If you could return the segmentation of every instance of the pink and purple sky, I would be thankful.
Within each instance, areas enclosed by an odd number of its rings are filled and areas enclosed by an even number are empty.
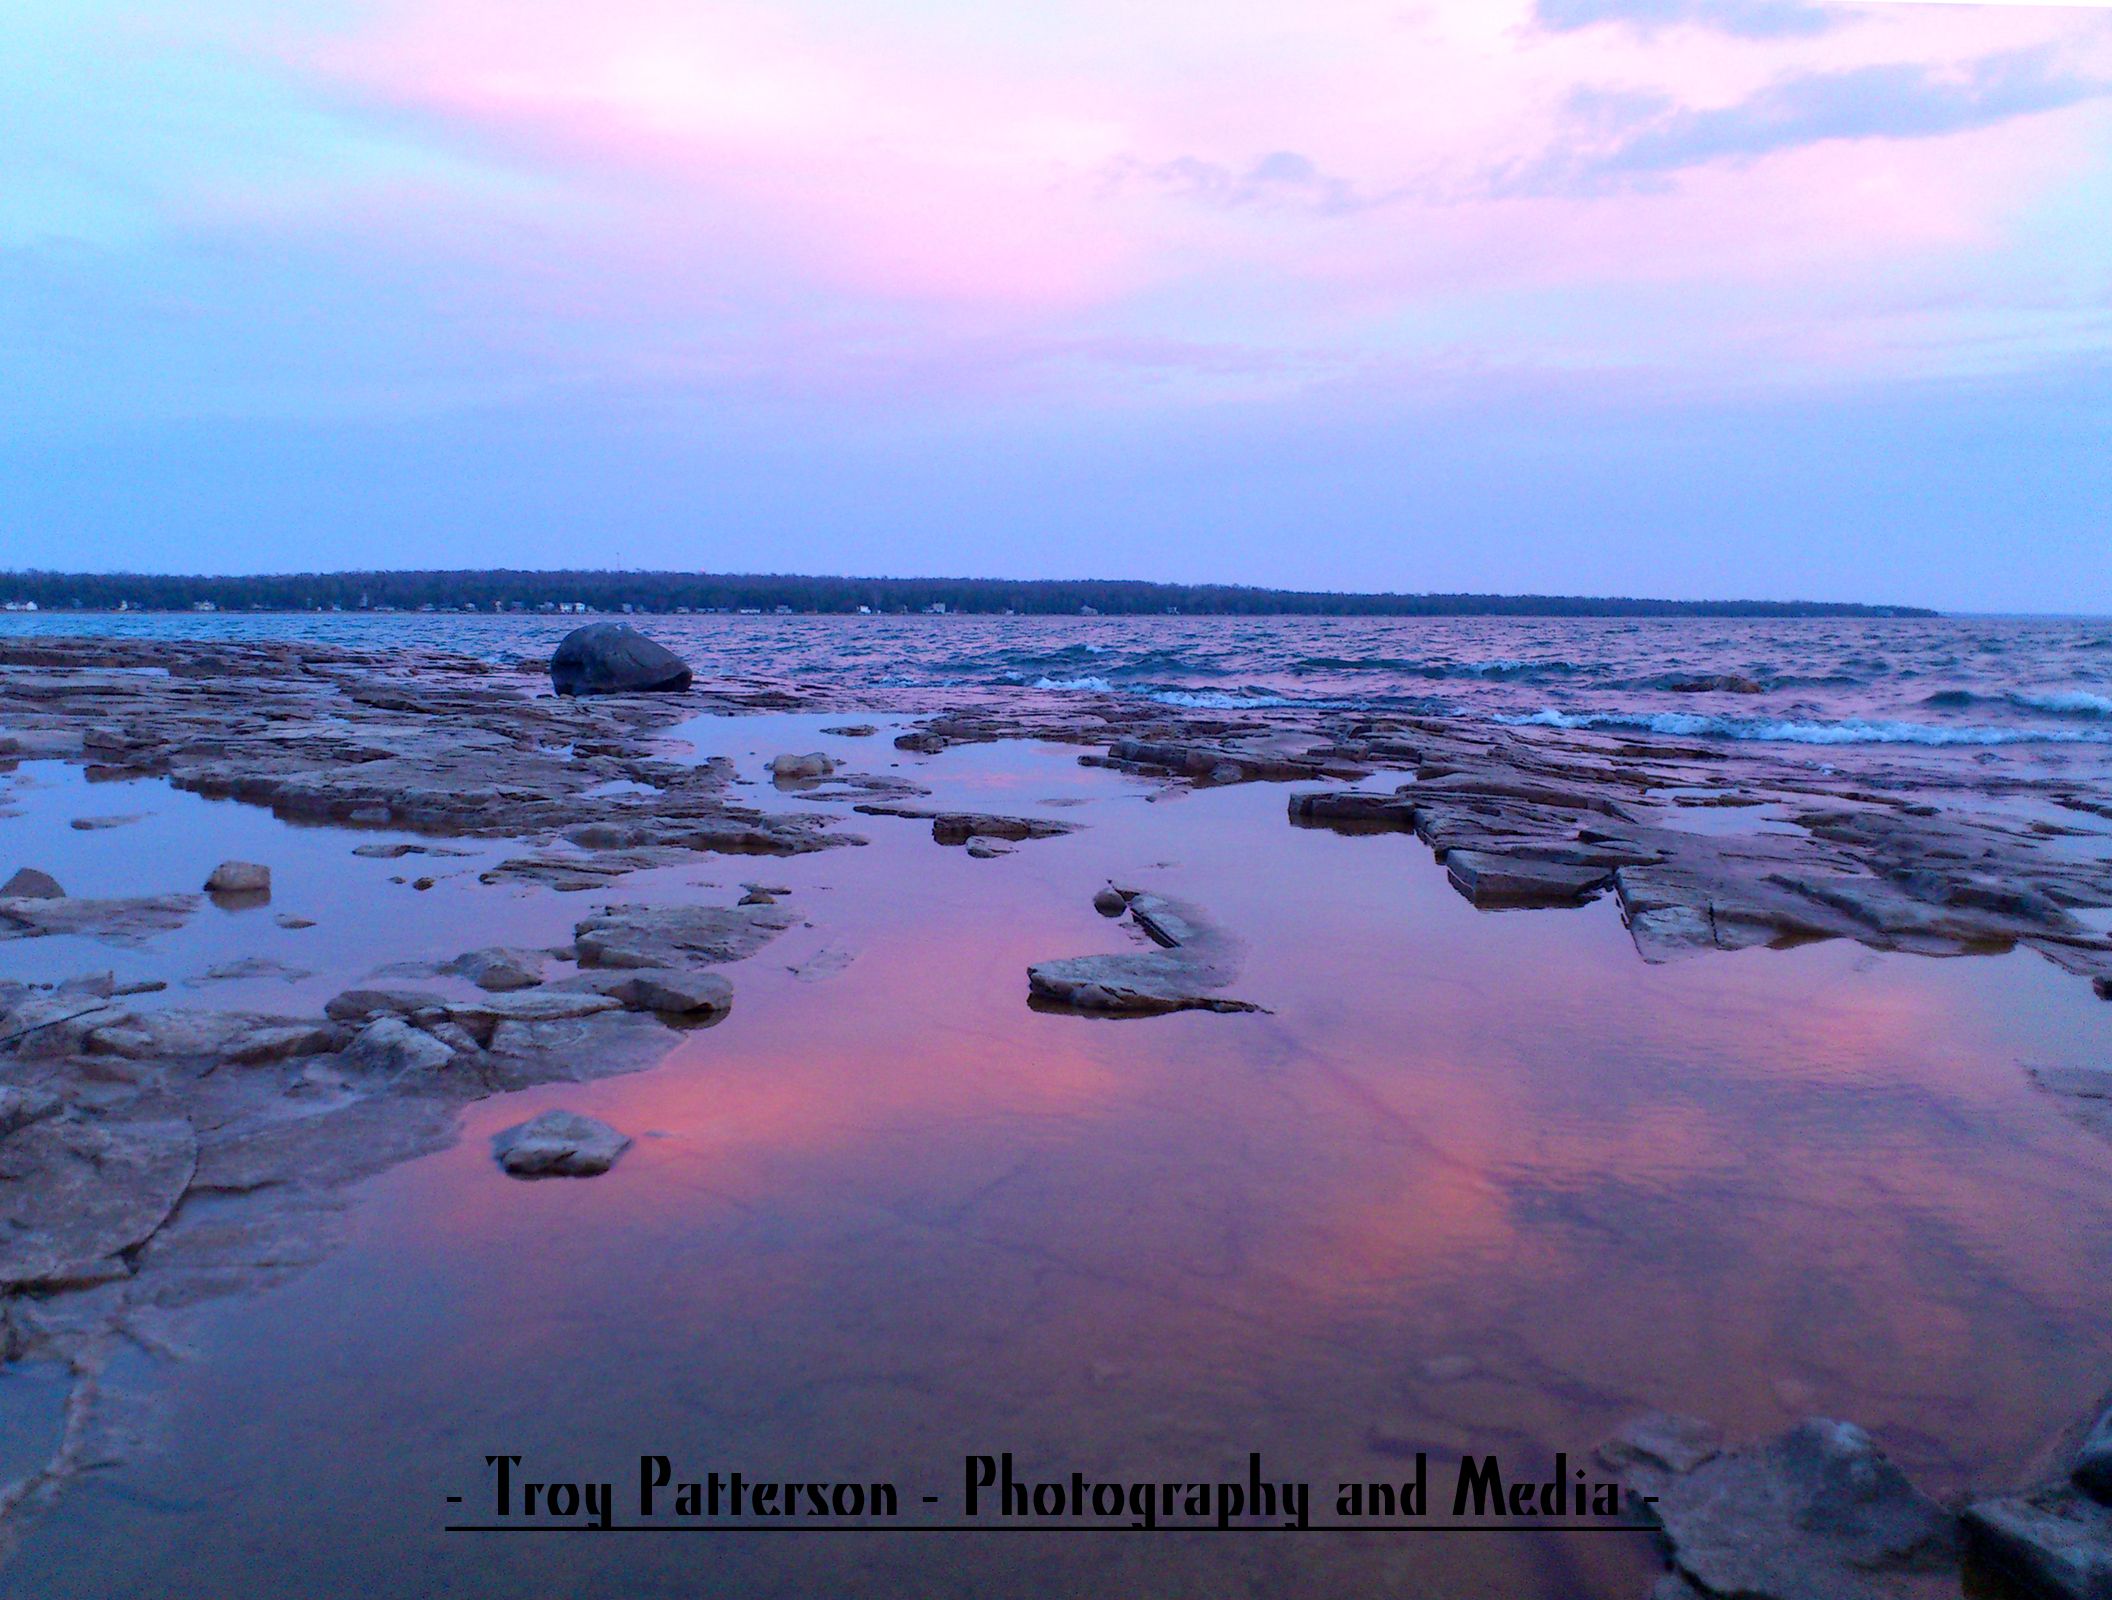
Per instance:
[[[1006,6],[922,0],[10,0],[0,36],[0,565],[228,571],[383,565],[572,565],[1220,580],[1325,587],[1892,599],[1967,609],[2112,610],[2112,10],[2105,5],[1824,4],[1793,0],[1171,0]]]

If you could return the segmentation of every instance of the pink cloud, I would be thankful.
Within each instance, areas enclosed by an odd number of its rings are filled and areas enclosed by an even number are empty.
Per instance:
[[[2103,172],[2105,101],[1998,116],[1939,135],[1794,138],[1746,158],[1694,159],[1625,184],[1517,189],[1506,177],[1584,150],[1579,94],[1718,115],[1795,84],[1902,65],[1942,88],[1988,56],[2039,49],[2050,72],[2112,81],[2112,28],[2101,14],[1984,8],[1864,6],[1824,31],[1752,39],[1700,27],[1540,29],[1529,5],[1365,3],[1122,6],[1090,0],[1024,19],[938,0],[865,20],[817,3],[698,5],[663,0],[393,0],[361,12],[359,26],[299,46],[303,65],[458,142],[578,193],[573,273],[600,272],[622,287],[610,297],[760,327],[812,317],[816,295],[879,343],[1075,348],[1078,340],[1136,346],[1326,351],[1316,366],[1346,370],[1413,349],[1476,349],[1496,360],[1631,363],[1755,340],[1788,364],[1888,359],[1889,339],[1858,337],[1855,320],[1904,263],[1966,261],[1983,287],[2019,213]],[[1600,296],[1592,313],[1562,312],[1561,294]]]

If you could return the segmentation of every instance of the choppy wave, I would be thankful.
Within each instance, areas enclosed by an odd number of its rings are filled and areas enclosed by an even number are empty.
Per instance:
[[[2112,718],[2112,697],[2080,690],[2012,694],[2010,698],[2019,705],[2060,715]]]
[[[1494,720],[1510,725],[1533,725],[1572,729],[1621,729],[1675,736],[1820,745],[1992,746],[2035,743],[2112,743],[2112,730],[2096,730],[1960,724],[1947,726],[1916,722],[1851,719],[1834,722],[1787,719],[1744,718],[1681,712],[1566,712],[1546,707],[1532,714],[1497,714]]]

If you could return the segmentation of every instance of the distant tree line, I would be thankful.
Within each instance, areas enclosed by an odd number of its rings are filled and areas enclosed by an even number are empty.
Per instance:
[[[982,614],[1144,614],[1393,616],[1816,617],[1905,617],[1937,614],[1913,607],[1791,601],[1695,601],[1540,595],[1347,593],[1107,580],[1037,580],[870,578],[586,570],[499,571],[380,571],[241,576],[190,576],[124,573],[72,574],[30,570],[0,572],[0,604],[44,610],[217,610],[312,611],[421,610],[646,612],[692,611],[829,613],[945,611]]]

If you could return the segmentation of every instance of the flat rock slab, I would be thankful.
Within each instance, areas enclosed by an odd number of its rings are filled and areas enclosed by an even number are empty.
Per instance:
[[[733,907],[683,906],[665,907],[613,906],[601,915],[584,920],[575,926],[575,946],[581,964],[609,967],[670,968],[737,961],[755,953],[800,919],[799,913],[782,905],[765,904]]]
[[[86,1039],[89,1052],[143,1061],[190,1060],[226,1060],[255,1063],[334,1048],[337,1031],[311,1019],[259,1013],[179,1008],[128,1011],[98,1022]]]
[[[82,898],[0,897],[0,939],[73,935],[121,945],[135,944],[153,935],[181,927],[197,909],[198,896],[185,894],[147,897],[95,899]]]
[[[2112,1509],[2062,1487],[2033,1495],[1976,1502],[1963,1515],[1967,1539],[1974,1554],[2034,1595],[2053,1600],[2112,1600]]]
[[[1478,906],[1518,907],[1572,905],[1612,883],[1612,871],[1601,867],[1572,865],[1454,848],[1445,859],[1450,882],[1458,892]]]
[[[130,1270],[120,1256],[149,1239],[170,1215],[193,1178],[198,1144],[188,1121],[166,1120],[103,1124],[48,1117],[18,1128],[0,1141],[0,1289],[76,1287],[126,1277]]]
[[[1215,993],[1238,976],[1238,944],[1213,926],[1195,907],[1154,894],[1127,895],[1129,915],[1158,948],[1121,954],[1083,956],[1032,964],[1028,969],[1030,1003],[1041,1007],[1115,1016],[1148,1016],[1186,1010],[1253,1012],[1264,1008]]]
[[[632,1142],[629,1137],[593,1118],[563,1110],[553,1110],[498,1133],[493,1140],[494,1155],[505,1172],[516,1177],[588,1177],[607,1172]]]

